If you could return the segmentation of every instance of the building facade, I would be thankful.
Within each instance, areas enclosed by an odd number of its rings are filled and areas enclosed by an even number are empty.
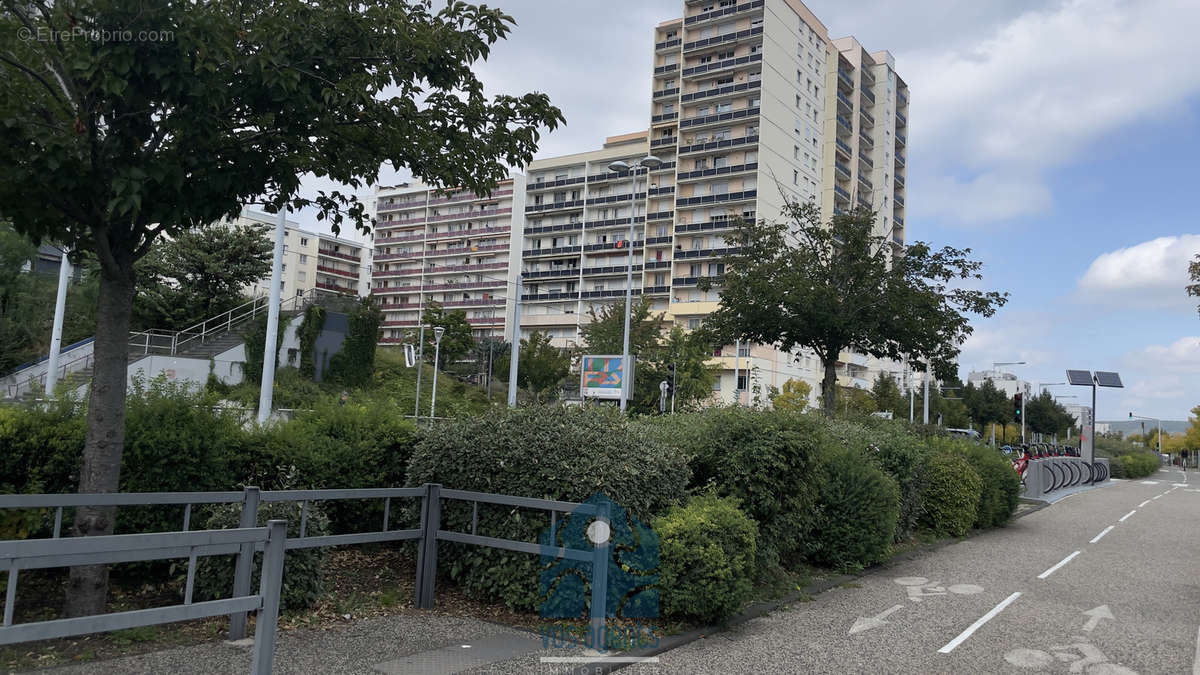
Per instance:
[[[448,310],[464,310],[477,338],[488,336],[511,338],[510,317],[515,306],[515,274],[519,268],[520,250],[511,243],[520,241],[524,221],[525,179],[521,174],[502,181],[492,194],[482,199],[466,190],[441,191],[420,183],[377,188],[374,203],[376,225],[373,235],[374,258],[370,292],[378,300],[384,315],[382,344],[406,343],[411,330],[418,326],[423,309],[434,301]]]
[[[361,243],[327,234],[301,229],[298,222],[288,218],[285,225],[285,237],[281,297],[298,296],[312,291],[365,296],[370,285],[370,248]],[[240,216],[225,223],[237,226],[267,226],[266,236],[273,241],[278,216],[245,208]],[[269,274],[246,287],[245,293],[255,296],[269,295],[271,279]]]

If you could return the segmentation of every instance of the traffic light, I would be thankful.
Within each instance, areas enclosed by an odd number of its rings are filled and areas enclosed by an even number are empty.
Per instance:
[[[674,395],[675,385],[675,365],[672,363],[667,365],[668,375],[667,386],[667,395]]]
[[[1018,393],[1013,397],[1013,402],[1015,410],[1014,417],[1017,422],[1021,421],[1022,413],[1023,394]]]

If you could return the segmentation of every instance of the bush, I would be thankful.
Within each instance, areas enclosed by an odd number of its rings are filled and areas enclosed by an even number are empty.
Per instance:
[[[817,416],[794,412],[762,411],[737,407],[709,408],[698,413],[660,418],[653,423],[655,435],[678,448],[688,456],[692,472],[691,483],[694,488],[714,487],[719,495],[736,497],[744,510],[759,526],[759,567],[761,572],[780,559],[802,552],[806,532],[811,528],[814,459],[832,443],[824,422]]]
[[[807,539],[806,553],[809,560],[817,564],[846,570],[857,569],[884,560],[890,552],[898,519],[900,496],[896,482],[873,464],[862,461],[862,456],[853,450],[839,448],[823,454],[817,470],[815,520],[813,528]]]
[[[314,604],[323,590],[323,565],[326,549],[318,547],[288,551],[285,558],[281,601],[283,610],[307,609]],[[194,601],[204,601],[229,597],[232,593],[236,555],[202,556],[197,563],[194,591]],[[269,520],[287,520],[287,537],[299,537],[302,505],[298,502],[264,502],[259,505],[257,526],[265,526]],[[212,508],[213,512],[203,525],[208,529],[229,529],[239,527],[241,504],[223,504]],[[329,534],[329,522],[318,504],[309,503],[305,536],[319,536]],[[260,583],[262,555],[258,554],[255,558],[252,570],[251,589],[257,589]],[[180,578],[185,578],[187,561],[174,563],[173,568]]]
[[[976,520],[983,482],[965,458],[958,454],[942,451],[931,454],[928,461],[928,482],[922,496],[924,511],[921,524],[939,535],[964,536]]]
[[[408,484],[439,483],[448,488],[577,502],[584,502],[600,491],[641,521],[683,500],[688,473],[682,454],[651,438],[643,428],[632,425],[612,407],[572,408],[545,406],[498,411],[482,416],[445,421],[421,433],[409,466]],[[443,569],[471,595],[523,610],[535,609],[539,601],[539,557],[490,547],[442,545]],[[483,505],[479,509],[478,534],[533,542],[550,525],[547,513]],[[443,507],[442,528],[470,532],[472,513],[470,504],[450,502]]]
[[[995,448],[958,439],[930,439],[930,446],[937,450],[955,453],[965,458],[981,480],[981,492],[974,527],[979,529],[1006,525],[1016,511],[1020,492],[1020,477],[1013,468],[1011,460]]]
[[[1110,460],[1110,472],[1113,478],[1139,478],[1147,476],[1157,471],[1161,464],[1161,460],[1156,454],[1148,452],[1133,452],[1116,457]]]
[[[719,497],[711,493],[690,498],[686,505],[674,507],[665,514],[654,519],[652,526],[659,539],[659,581],[662,616],[670,619],[695,621],[704,624],[722,623],[738,611],[750,595],[754,573],[757,530],[755,523],[739,509],[736,499]]]
[[[916,527],[922,513],[921,497],[926,483],[926,463],[927,447],[921,439],[909,431],[908,424],[869,417],[852,422],[839,420],[830,422],[831,434],[844,446],[861,454],[892,478],[897,484],[900,497],[895,539],[897,543],[908,539]]]

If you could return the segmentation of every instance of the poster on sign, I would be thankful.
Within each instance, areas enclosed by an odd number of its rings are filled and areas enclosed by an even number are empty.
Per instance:
[[[623,357],[619,355],[586,355],[582,357],[581,380],[581,395],[585,398],[620,399],[622,386],[632,383],[636,360],[632,355],[630,359],[630,373],[627,382],[623,365]]]

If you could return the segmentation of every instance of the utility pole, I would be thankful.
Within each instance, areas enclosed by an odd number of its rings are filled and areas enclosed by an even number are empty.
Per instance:
[[[930,392],[929,388],[930,372],[930,366],[927,360],[924,376],[924,395],[923,418],[923,425],[929,425],[929,400]]]
[[[511,351],[508,390],[508,406],[513,408],[517,407],[517,386],[520,333],[520,320],[521,310],[520,305],[523,288],[522,278],[519,273],[516,280],[516,292],[514,304],[514,315],[512,324],[513,328],[511,343]]]
[[[44,394],[48,399],[53,396],[57,379],[58,363],[61,349],[62,331],[65,312],[65,302],[69,276],[70,264],[65,246],[60,248],[61,256],[57,291],[52,329],[52,337],[48,359]]]
[[[286,223],[286,206],[279,206],[278,220],[276,228],[267,327],[263,355],[263,364],[258,415],[258,421],[261,425],[269,419],[272,407],[274,378],[277,358],[278,328],[282,279],[282,270]]]
[[[735,361],[734,384],[735,405],[740,405],[740,390],[738,385],[739,381],[740,349],[740,339],[738,339],[735,344]]]

